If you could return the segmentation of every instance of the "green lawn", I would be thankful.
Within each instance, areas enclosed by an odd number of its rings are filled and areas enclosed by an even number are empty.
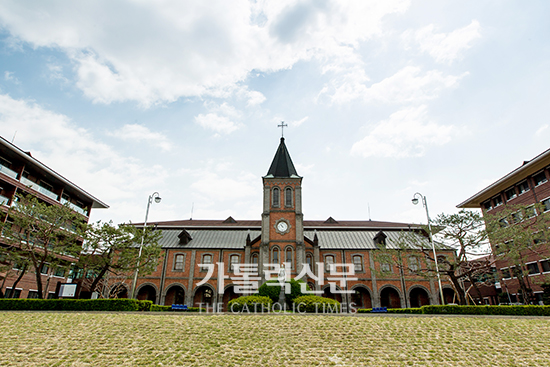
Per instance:
[[[224,315],[214,316],[193,316],[178,314],[142,313],[68,313],[0,312],[0,365],[7,366],[292,366],[550,366],[550,318],[414,317],[391,317],[289,316],[285,315],[253,316]]]

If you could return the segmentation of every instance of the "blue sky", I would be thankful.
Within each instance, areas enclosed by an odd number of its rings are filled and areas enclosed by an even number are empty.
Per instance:
[[[106,1],[82,2],[4,1],[0,3],[0,135],[13,142],[111,206],[108,210],[95,210],[90,220],[143,221],[147,196],[157,190],[164,200],[150,209],[150,220],[188,219],[194,206],[193,219],[261,219],[262,176],[266,173],[280,140],[279,122],[286,121],[285,140],[299,174],[303,176],[303,204],[305,219],[369,219],[389,221],[425,222],[425,212],[410,201],[417,190],[427,196],[431,214],[456,212],[456,205],[532,157],[549,148],[550,3],[543,1],[392,1],[223,1],[201,2],[175,1]]]

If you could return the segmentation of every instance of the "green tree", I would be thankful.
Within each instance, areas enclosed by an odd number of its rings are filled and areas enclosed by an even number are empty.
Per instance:
[[[32,195],[19,195],[15,203],[9,208],[7,221],[1,224],[4,242],[6,246],[4,250],[11,261],[22,265],[19,280],[28,267],[34,271],[39,299],[44,297],[44,292],[41,273],[45,266],[50,268],[61,267],[69,268],[71,261],[76,261],[81,251],[82,235],[85,223],[82,217],[67,206],[47,204]]]
[[[550,212],[546,212],[541,204],[535,205],[523,205],[507,206],[493,214],[485,214],[486,223],[488,235],[492,245],[495,256],[501,260],[506,260],[510,265],[511,275],[517,278],[523,303],[528,304],[533,302],[533,295],[527,269],[524,260],[531,255],[539,257],[548,252],[548,245],[550,238]]]
[[[78,266],[86,273],[91,281],[90,289],[93,293],[108,274],[118,277],[129,277],[137,268],[141,274],[151,274],[158,265],[161,255],[161,248],[158,242],[162,233],[149,226],[144,230],[128,223],[116,226],[111,222],[99,222],[89,225],[85,236],[84,251]],[[143,244],[141,256],[139,256],[139,248],[143,238]]]
[[[456,292],[460,304],[467,304],[467,292],[463,286],[463,281],[468,280],[476,287],[481,283],[486,281],[491,273],[492,262],[487,259],[475,261],[469,260],[472,256],[490,254],[482,216],[477,212],[461,210],[455,214],[440,214],[431,221],[437,256],[439,272],[442,279],[448,278]],[[430,278],[434,278],[437,274],[432,246],[427,235],[422,235],[417,232],[411,231],[402,233],[397,240],[386,246],[379,246],[380,251],[375,252],[376,261],[382,264],[392,264],[397,267],[402,275],[406,273]],[[453,256],[443,256],[442,252],[456,251]],[[383,276],[387,274],[382,267],[378,272]],[[427,234],[429,228],[422,226],[422,231]]]

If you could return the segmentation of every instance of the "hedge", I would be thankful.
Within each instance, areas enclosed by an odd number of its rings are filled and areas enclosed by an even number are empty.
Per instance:
[[[422,313],[427,314],[456,314],[479,315],[509,315],[532,316],[550,316],[550,306],[526,305],[517,305],[511,306],[507,305],[497,306],[486,305],[482,306],[471,306],[449,305],[434,305],[432,306],[422,306]]]
[[[240,312],[244,310],[246,313],[247,309],[250,312],[262,312],[262,307],[266,309],[270,309],[273,302],[270,297],[264,296],[253,295],[251,296],[243,296],[233,300],[229,301],[227,308],[227,312]]]
[[[340,313],[340,304],[338,301],[328,298],[312,295],[306,295],[294,299],[294,304],[293,308],[295,308],[296,312],[319,313]]]
[[[422,308],[388,308],[386,313],[397,313],[416,314],[422,314]],[[357,309],[357,313],[371,313],[372,309],[373,308],[369,308],[365,309]]]
[[[152,301],[144,301],[133,299],[45,299],[0,299],[0,310],[27,310],[56,311],[150,311],[153,304]]]
[[[278,280],[269,280],[261,286],[258,290],[258,295],[270,297],[273,302],[278,302],[281,289]],[[287,303],[292,304],[295,298],[304,295],[301,290],[301,284],[305,284],[302,280],[290,279],[290,281],[285,283],[290,283],[290,294],[285,294],[285,299]],[[306,285],[306,290],[310,290],[308,286]],[[269,285],[267,284],[278,284],[276,285]]]

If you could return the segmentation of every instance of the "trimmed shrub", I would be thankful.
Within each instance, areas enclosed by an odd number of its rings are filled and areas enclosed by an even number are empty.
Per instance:
[[[263,296],[254,295],[250,296],[243,296],[233,300],[229,301],[227,308],[227,312],[240,312],[244,310],[244,312],[254,312],[254,310],[261,312],[262,308],[266,309],[270,309],[273,302],[270,297]]]
[[[307,295],[294,298],[294,304],[293,308],[295,308],[296,312],[321,313],[340,313],[340,304],[338,301],[328,298],[312,295]]]
[[[423,314],[456,314],[479,315],[508,315],[531,316],[550,316],[550,306],[527,305],[501,306],[492,306],[488,305],[482,306],[471,306],[449,305],[434,305],[432,306],[424,306],[421,308]]]
[[[160,305],[156,305],[154,303],[151,307],[150,311],[157,312],[163,312],[172,311],[171,306]]]
[[[279,284],[278,280],[267,280],[263,285],[259,287],[258,291],[258,295],[263,296],[269,297],[274,303],[278,301],[281,288],[278,284]],[[301,290],[301,284],[305,283],[301,280],[290,279],[290,281],[285,283],[290,283],[290,294],[285,294],[285,299],[287,303],[292,304],[295,298],[304,295]],[[268,285],[268,283],[271,284],[277,283],[277,286],[273,285]],[[306,290],[310,290],[306,283]]]
[[[19,310],[64,311],[151,311],[152,301],[143,301],[132,299],[45,299],[0,299],[0,310]]]

